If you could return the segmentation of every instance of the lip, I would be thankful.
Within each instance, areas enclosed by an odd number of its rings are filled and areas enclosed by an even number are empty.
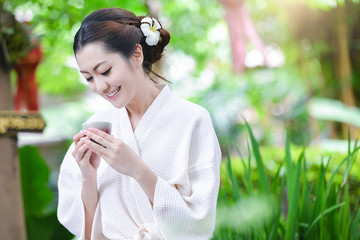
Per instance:
[[[119,90],[114,96],[109,97],[109,96],[105,94],[108,99],[112,99],[116,98],[119,94],[121,90],[121,86],[120,85]]]

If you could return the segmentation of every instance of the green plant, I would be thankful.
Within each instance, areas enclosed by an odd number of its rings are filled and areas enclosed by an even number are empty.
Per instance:
[[[32,146],[24,146],[19,149],[19,154],[21,170],[21,177],[24,208],[27,232],[27,240],[61,240],[72,239],[72,234],[67,231],[58,221],[57,218],[56,209],[57,205],[52,192],[48,186],[50,170],[46,162],[42,157],[38,149]]]
[[[320,167],[317,172],[317,179],[309,178],[306,149],[302,150],[295,162],[291,154],[289,138],[286,142],[284,163],[280,163],[275,174],[269,179],[260,151],[260,147],[253,134],[250,126],[246,123],[252,148],[248,144],[249,152],[248,161],[244,160],[240,151],[238,150],[242,164],[243,172],[239,181],[232,169],[232,161],[228,150],[228,158],[226,162],[226,177],[222,176],[217,213],[217,227],[214,233],[214,239],[318,239],[360,239],[360,211],[359,204],[360,198],[351,195],[349,180],[350,172],[356,161],[359,148],[356,141],[352,150],[350,146],[350,137],[348,141],[348,153],[336,166],[332,166],[332,157],[323,155],[321,159]],[[243,221],[246,213],[255,214],[251,218],[259,221]],[[255,157],[256,169],[252,170],[251,161]],[[240,205],[245,203],[245,209],[239,210]],[[250,199],[254,204],[247,204]],[[335,181],[341,177],[343,181]],[[228,217],[224,219],[224,212]],[[237,221],[242,225],[236,224]],[[258,209],[262,209],[259,213]]]

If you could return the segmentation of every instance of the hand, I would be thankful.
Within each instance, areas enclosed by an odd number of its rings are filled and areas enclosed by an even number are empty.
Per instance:
[[[73,138],[75,146],[75,148],[72,154],[78,164],[81,171],[84,179],[92,179],[96,178],[96,175],[98,167],[100,163],[100,158],[97,154],[93,153],[85,143],[87,139],[89,139],[90,138],[86,136],[84,132],[78,132]]]
[[[89,137],[85,140],[86,146],[88,146],[90,150],[102,158],[113,168],[119,172],[123,174],[134,178],[142,170],[147,167],[141,160],[137,154],[127,145],[122,141],[98,129],[94,128],[90,128],[84,131],[87,137]],[[97,142],[97,144],[89,139],[90,138]]]

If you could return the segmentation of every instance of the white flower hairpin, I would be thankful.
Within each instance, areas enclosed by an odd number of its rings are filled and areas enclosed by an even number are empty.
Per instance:
[[[146,38],[145,40],[146,42],[149,46],[156,46],[160,38],[160,34],[159,29],[161,29],[161,27],[159,23],[155,18],[146,17],[142,19],[141,22],[142,23],[140,27],[143,33]]]

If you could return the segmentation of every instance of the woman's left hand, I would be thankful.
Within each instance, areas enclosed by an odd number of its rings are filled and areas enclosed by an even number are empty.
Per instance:
[[[122,141],[98,129],[94,128],[90,128],[84,131],[85,135],[90,138],[97,142],[96,143],[87,138],[86,143],[92,151],[102,158],[113,168],[119,172],[123,174],[131,177],[135,177],[145,164],[141,160],[137,154],[126,144]]]

